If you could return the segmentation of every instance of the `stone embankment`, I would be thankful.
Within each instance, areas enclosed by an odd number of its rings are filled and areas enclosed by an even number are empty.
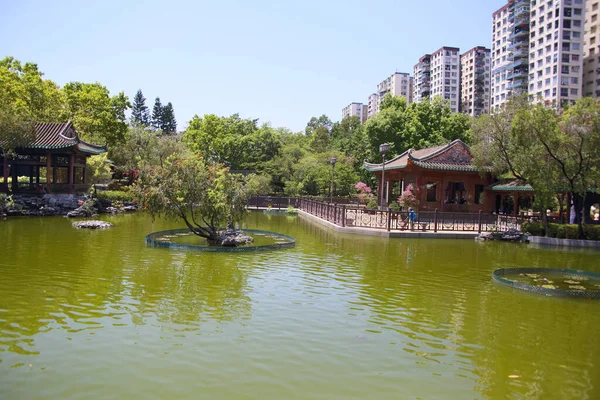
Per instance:
[[[15,216],[54,216],[83,217],[89,217],[96,214],[107,213],[118,213],[136,211],[137,207],[135,204],[127,202],[115,202],[115,204],[109,200],[101,199],[93,199],[88,196],[82,196],[63,194],[46,194],[41,196],[29,195],[13,195],[12,199],[12,203],[4,212],[8,217]]]
[[[524,233],[517,229],[510,229],[502,232],[490,232],[482,233],[475,239],[480,240],[496,240],[516,242],[528,242],[528,235]]]

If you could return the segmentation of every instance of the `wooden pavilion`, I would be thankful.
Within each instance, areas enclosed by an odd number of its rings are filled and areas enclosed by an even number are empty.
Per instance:
[[[10,157],[0,150],[0,192],[25,193],[75,193],[84,192],[89,189],[86,174],[86,160],[89,156],[103,153],[107,150],[105,146],[99,146],[85,142],[79,138],[77,132],[70,121],[66,123],[35,123],[35,138],[25,146],[15,149],[16,156]]]
[[[385,197],[385,204],[395,201],[410,183],[417,188],[420,202],[419,211],[462,212],[504,213],[518,215],[520,205],[530,204],[534,192],[530,186],[517,182],[501,185],[497,183],[491,173],[482,173],[472,163],[472,157],[469,147],[458,139],[447,144],[418,150],[410,149],[383,164],[364,163],[365,168],[376,174],[378,181],[378,198]],[[511,197],[514,207],[509,207]]]

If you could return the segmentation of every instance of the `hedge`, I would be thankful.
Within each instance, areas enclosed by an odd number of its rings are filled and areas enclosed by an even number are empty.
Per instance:
[[[130,192],[111,190],[105,191],[98,191],[96,194],[97,198],[102,199],[113,201],[126,201],[130,202],[133,201],[133,197]]]
[[[521,230],[534,236],[546,236],[551,238],[568,239],[578,239],[578,226],[571,224],[561,224],[549,223],[547,231],[544,230],[543,222],[524,222],[521,227]],[[585,237],[589,240],[600,240],[600,225],[584,225],[583,228]]]

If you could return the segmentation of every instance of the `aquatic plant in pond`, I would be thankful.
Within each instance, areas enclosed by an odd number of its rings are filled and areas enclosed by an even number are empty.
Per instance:
[[[133,186],[132,192],[141,206],[153,216],[162,216],[183,220],[191,232],[208,240],[210,245],[236,245],[231,236],[224,229],[242,221],[248,212],[246,208],[252,185],[247,183],[252,177],[243,180],[241,175],[231,174],[227,168],[220,164],[208,163],[199,156],[177,156],[169,159],[164,166],[153,166],[144,170],[137,184]]]
[[[523,290],[534,292],[547,295],[568,297],[589,298],[600,299],[600,274],[584,271],[565,269],[541,268],[507,268],[494,271],[493,276],[494,280],[508,286]]]

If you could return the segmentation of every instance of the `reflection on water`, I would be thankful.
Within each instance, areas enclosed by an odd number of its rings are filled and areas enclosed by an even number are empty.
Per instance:
[[[297,248],[260,253],[198,253],[144,247],[144,236],[154,231],[177,228],[177,224],[152,220],[141,215],[107,217],[116,227],[106,231],[76,231],[65,218],[15,219],[0,223],[0,241],[3,251],[0,263],[0,385],[7,398],[251,398],[321,399],[378,398],[453,398],[600,399],[600,341],[596,340],[600,325],[600,302],[546,298],[494,285],[490,275],[495,268],[539,266],[599,271],[598,254],[588,251],[569,252],[511,244],[447,240],[409,240],[341,235],[294,216],[253,214],[245,227],[279,232],[297,238]]]

